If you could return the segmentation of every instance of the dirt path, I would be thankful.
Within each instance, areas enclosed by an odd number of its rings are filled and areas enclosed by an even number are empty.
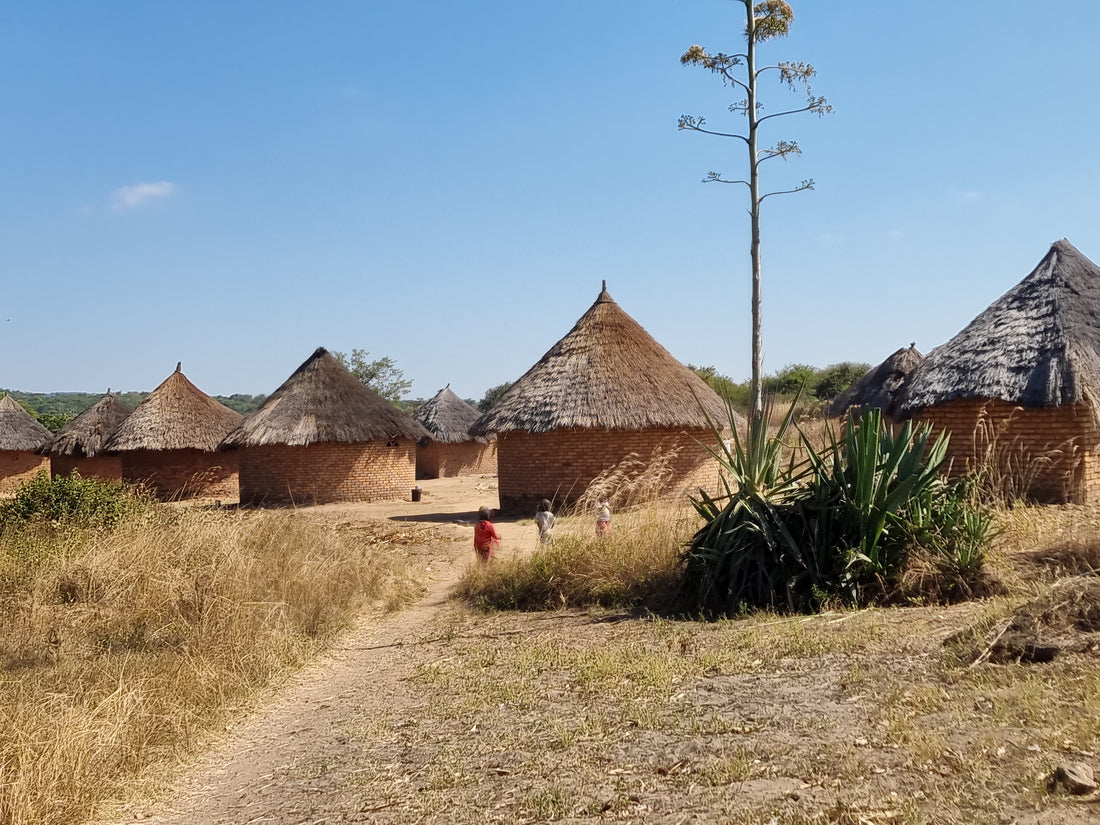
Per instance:
[[[382,708],[399,715],[405,700],[403,681],[416,665],[410,650],[433,643],[445,629],[449,590],[472,560],[472,522],[479,504],[496,504],[495,482],[489,477],[424,481],[423,502],[385,502],[363,505],[334,505],[303,510],[304,516],[340,525],[358,517],[387,518],[421,526],[432,525],[433,542],[410,550],[414,563],[423,565],[427,580],[426,594],[411,608],[394,614],[362,616],[330,653],[301,670],[262,708],[230,728],[223,742],[216,743],[181,776],[165,801],[154,803],[129,802],[102,822],[186,823],[193,825],[256,823],[290,824],[368,821],[372,814],[355,791],[355,775],[364,763],[365,737],[350,735],[358,720],[376,717]],[[533,528],[523,524],[497,524],[508,552],[516,552]]]

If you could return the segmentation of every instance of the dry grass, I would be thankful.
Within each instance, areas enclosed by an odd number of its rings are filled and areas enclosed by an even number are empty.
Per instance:
[[[484,609],[554,610],[565,606],[644,607],[656,609],[672,605],[680,580],[679,552],[695,528],[697,518],[685,501],[680,507],[651,504],[615,513],[610,537],[595,537],[592,517],[588,514],[559,518],[552,546],[538,548],[532,555],[499,561],[487,566],[470,568],[455,589],[455,595]]]
[[[178,758],[263,686],[312,655],[368,601],[395,606],[412,595],[408,574],[384,551],[384,543],[313,527],[291,513],[158,510],[106,533],[57,532],[37,528],[5,536],[0,547],[0,822],[40,824],[80,822],[101,800],[138,778],[148,766]]]

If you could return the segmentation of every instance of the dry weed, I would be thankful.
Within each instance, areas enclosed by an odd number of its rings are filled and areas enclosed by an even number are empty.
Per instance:
[[[311,527],[287,513],[160,512],[155,517],[129,522],[110,532],[83,535],[33,531],[5,539],[0,556],[0,766],[0,822],[36,824],[79,822],[98,804],[156,762],[173,761],[261,687],[311,655],[367,601],[392,601],[412,593],[408,575],[392,558],[336,533]]]

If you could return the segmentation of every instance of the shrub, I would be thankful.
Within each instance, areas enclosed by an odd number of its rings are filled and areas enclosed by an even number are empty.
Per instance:
[[[707,615],[727,615],[755,607],[810,612],[835,601],[853,606],[902,598],[901,583],[914,548],[922,546],[938,576],[951,580],[936,591],[942,595],[963,594],[981,572],[991,516],[973,497],[971,485],[946,484],[937,475],[946,455],[947,436],[932,441],[929,426],[902,425],[896,435],[883,426],[879,410],[867,410],[857,423],[850,415],[841,437],[829,431],[825,445],[817,449],[803,436],[794,450],[785,440],[796,433],[793,422],[796,406],[792,403],[774,436],[767,433],[768,414],[752,423],[743,442],[738,434],[717,458],[723,472],[724,494],[713,498],[705,494],[693,503],[706,521],[684,553],[684,608]]]
[[[22,484],[12,499],[0,506],[0,530],[33,523],[72,527],[102,528],[114,526],[146,505],[149,500],[138,493],[128,484],[94,478],[82,478],[75,470],[69,475],[52,478],[43,470],[34,478]]]

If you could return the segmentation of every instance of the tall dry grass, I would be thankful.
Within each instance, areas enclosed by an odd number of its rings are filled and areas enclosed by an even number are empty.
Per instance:
[[[559,516],[552,545],[540,547],[530,556],[503,560],[470,569],[456,587],[455,595],[485,610],[541,610],[583,606],[630,608],[643,606],[658,610],[672,607],[678,590],[681,572],[680,551],[698,525],[698,518],[687,497],[668,493],[676,451],[658,451],[647,461],[633,454],[592,481],[573,506]],[[609,500],[613,512],[611,536],[595,536],[594,519],[600,503]]]
[[[0,541],[0,823],[48,824],[77,822],[90,816],[99,802],[118,792],[152,765],[181,755],[257,691],[314,653],[368,601],[395,606],[412,594],[409,574],[383,545],[311,525],[287,512],[173,511],[156,508],[110,531],[55,530],[41,524],[6,533]]]

